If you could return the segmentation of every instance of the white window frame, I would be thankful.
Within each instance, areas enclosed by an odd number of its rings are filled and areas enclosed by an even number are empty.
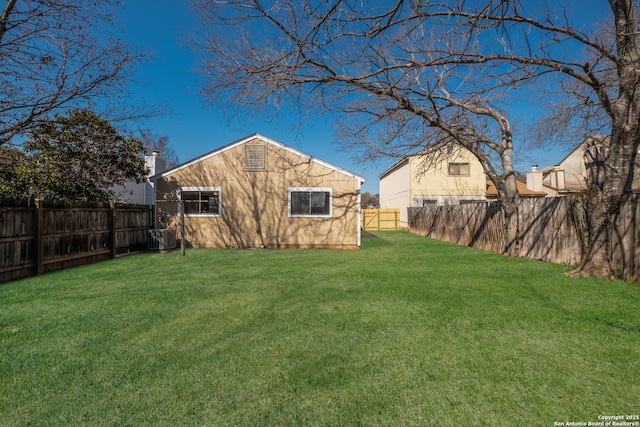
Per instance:
[[[191,192],[195,191],[204,192],[212,192],[217,191],[219,194],[219,206],[218,213],[185,213],[185,217],[218,217],[222,216],[223,204],[223,199],[222,194],[221,187],[180,187],[180,194],[179,192],[180,201],[183,202],[183,192]]]
[[[322,187],[293,187],[288,189],[288,216],[294,218],[331,218],[333,214],[333,194],[332,188]],[[291,205],[293,192],[329,192],[329,214],[292,214]]]

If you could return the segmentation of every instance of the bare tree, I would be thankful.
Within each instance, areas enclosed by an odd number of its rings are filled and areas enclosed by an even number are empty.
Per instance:
[[[468,66],[490,66],[497,85],[503,87],[534,80],[548,84],[552,91],[562,91],[569,102],[563,109],[566,123],[573,121],[589,124],[585,128],[609,129],[610,137],[603,141],[595,159],[584,159],[589,169],[587,206],[588,248],[580,266],[571,274],[614,277],[610,256],[610,238],[613,222],[619,213],[621,201],[630,193],[635,171],[634,165],[640,143],[640,52],[638,41],[637,0],[608,0],[611,15],[605,17],[600,26],[580,25],[576,16],[557,3],[541,6],[506,0],[485,2],[481,8],[470,9],[467,4],[462,3],[449,10],[452,23],[472,28],[465,36],[468,47],[475,41],[481,40],[487,44],[455,50],[444,50],[440,53],[443,61],[448,64],[451,55],[461,64]],[[420,3],[420,14],[430,20],[442,16],[442,10],[430,4]],[[492,44],[491,39],[500,41]]]
[[[146,108],[132,106],[121,96],[126,89],[126,84],[132,77],[132,67],[144,57],[130,50],[121,42],[108,36],[112,25],[111,11],[119,2],[112,0],[101,1],[47,0],[8,0],[0,13],[0,123],[0,145],[9,142],[17,135],[24,135],[30,130],[64,112],[76,108],[86,108],[99,112],[102,117],[114,120],[146,117],[157,113]]]
[[[159,153],[161,157],[165,160],[167,169],[171,168],[179,164],[179,159],[175,149],[171,146],[169,137],[165,135],[161,136],[153,133],[151,131],[140,129],[139,131],[140,139],[143,145],[145,154],[150,156],[154,151]]]
[[[365,2],[338,1],[331,3],[282,1],[265,6],[264,2],[249,0],[235,2],[201,1],[199,14],[207,19],[205,23],[214,33],[209,38],[198,37],[208,60],[203,70],[209,80],[204,93],[212,100],[231,98],[251,108],[261,105],[268,108],[295,105],[308,111],[318,110],[334,112],[341,118],[338,133],[344,144],[370,159],[382,156],[399,157],[419,153],[435,153],[445,145],[453,143],[462,145],[478,158],[498,190],[507,216],[506,251],[512,254],[517,248],[517,223],[518,195],[512,158],[513,138],[509,120],[492,102],[499,94],[488,97],[486,91],[480,89],[477,77],[453,61],[445,63],[431,53],[442,40],[426,32],[420,16],[420,8],[410,2],[381,6]],[[465,91],[453,90],[450,86],[469,86]]]
[[[304,110],[337,112],[348,134],[371,154],[396,155],[444,142],[445,138],[468,147],[482,147],[474,151],[492,178],[489,150],[495,152],[502,163],[496,184],[506,205],[515,186],[510,158],[513,149],[511,128],[499,100],[507,100],[511,93],[533,88],[551,96],[569,123],[597,122],[594,126],[611,133],[599,160],[590,163],[592,170],[587,201],[589,236],[588,251],[574,274],[614,277],[608,250],[610,228],[633,179],[633,166],[640,141],[640,89],[640,57],[635,0],[609,0],[611,15],[604,17],[600,26],[584,25],[561,3],[522,2],[518,0],[448,1],[399,0],[386,2],[339,0],[324,2],[289,0],[195,0],[207,33],[197,36],[206,59],[203,70],[208,81],[203,90],[210,100],[232,100],[242,108],[298,106]],[[497,126],[498,131],[486,131],[489,121]],[[568,101],[557,101],[560,94]]]

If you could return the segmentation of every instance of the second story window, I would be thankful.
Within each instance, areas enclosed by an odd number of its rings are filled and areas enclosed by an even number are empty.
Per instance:
[[[449,176],[469,176],[470,174],[470,170],[469,163],[449,163],[448,172]]]

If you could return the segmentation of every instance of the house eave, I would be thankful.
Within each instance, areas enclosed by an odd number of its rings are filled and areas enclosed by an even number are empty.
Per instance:
[[[381,180],[398,169],[402,167],[409,162],[409,157],[405,157],[393,165],[381,174],[379,175],[379,179]]]
[[[219,154],[255,139],[259,139],[265,142],[304,158],[308,161],[318,164],[357,180],[361,185],[365,182],[365,178],[338,166],[332,164],[272,139],[257,133],[251,135],[218,148],[212,151],[197,157],[149,178],[152,181],[165,177]]]

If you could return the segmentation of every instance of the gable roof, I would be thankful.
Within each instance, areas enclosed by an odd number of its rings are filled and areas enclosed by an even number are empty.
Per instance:
[[[408,163],[410,156],[407,156],[402,159],[393,165],[385,171],[379,175],[379,179],[384,179],[385,177],[393,172],[398,169],[404,166]]]
[[[357,180],[362,184],[366,180],[361,176],[310,155],[272,139],[257,133],[246,137],[221,147],[167,170],[157,174],[148,179],[155,180],[164,177],[193,165],[253,140],[258,139],[264,142],[272,145],[306,159],[306,160],[323,166]]]
[[[610,136],[606,135],[591,135],[586,137],[583,141],[576,145],[558,164],[559,165],[566,161],[568,159],[575,153],[585,149],[588,144],[594,144],[597,146],[602,146],[610,140]],[[544,169],[543,170],[545,173],[552,170],[556,166],[551,166]]]
[[[516,184],[518,192],[522,197],[545,197],[546,193],[543,191],[534,191],[527,188],[526,183],[516,180]],[[491,180],[487,179],[486,198],[498,198],[498,193],[494,183]]]

